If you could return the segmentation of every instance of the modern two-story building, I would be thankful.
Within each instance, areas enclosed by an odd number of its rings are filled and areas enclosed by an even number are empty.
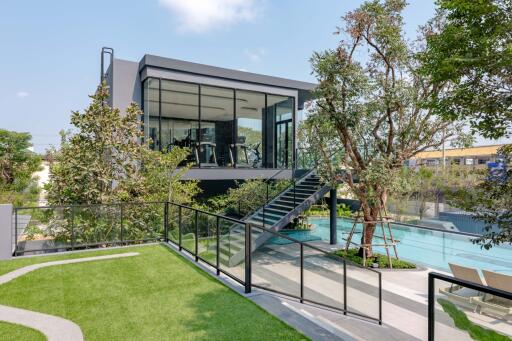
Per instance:
[[[195,165],[186,177],[204,180],[228,180],[272,177],[278,169],[291,168],[295,158],[296,132],[298,117],[306,101],[311,98],[311,91],[316,84],[276,77],[217,67],[146,54],[140,61],[130,61],[113,58],[113,50],[103,49],[102,54],[102,66],[105,53],[110,54],[110,65],[102,75],[110,87],[110,105],[125,110],[132,101],[138,103],[144,111],[144,135],[152,149],[165,151],[177,146],[191,148],[190,161]],[[285,171],[280,176],[287,176]]]

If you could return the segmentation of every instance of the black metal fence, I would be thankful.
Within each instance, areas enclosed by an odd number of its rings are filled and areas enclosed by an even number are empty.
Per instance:
[[[510,319],[512,308],[512,292],[493,287],[489,282],[485,285],[456,278],[431,271],[428,276],[428,341],[452,339],[472,339],[471,333],[486,334],[487,339],[506,340],[512,338],[512,323]],[[500,280],[500,274],[490,272],[490,279],[496,282],[495,286],[509,287],[510,284]],[[456,328],[451,327],[454,324]]]
[[[307,302],[337,310],[345,314],[352,314],[382,323],[382,281],[380,272],[366,268],[310,244],[261,226],[187,206],[168,202],[122,203],[100,205],[74,205],[55,207],[18,207],[14,213],[14,255],[64,251],[158,241],[169,242],[193,256],[196,261],[201,261],[216,269],[217,274],[223,273],[245,287],[245,292],[250,292],[252,287],[271,291]],[[255,247],[257,238],[264,240],[260,247]]]

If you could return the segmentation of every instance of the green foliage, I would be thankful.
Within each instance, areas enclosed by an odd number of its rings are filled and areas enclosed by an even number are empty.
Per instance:
[[[121,239],[121,233],[124,240],[154,239],[162,236],[163,222],[163,204],[150,203],[167,201],[185,204],[190,204],[199,189],[196,181],[181,181],[183,174],[188,171],[189,166],[177,167],[186,160],[189,149],[175,148],[166,153],[151,151],[146,144],[141,144],[142,133],[140,117],[142,113],[135,104],[130,105],[123,115],[118,109],[109,107],[106,103],[108,96],[108,88],[103,83],[91,98],[93,103],[82,113],[73,111],[71,121],[75,131],[63,135],[61,150],[52,152],[54,161],[50,168],[50,180],[47,186],[49,204],[56,205],[84,204],[93,206],[70,208],[59,210],[47,210],[37,219],[45,235],[51,237],[57,241],[69,244],[73,241],[76,245],[115,241]],[[120,223],[121,209],[123,209],[123,231],[121,232]],[[118,202],[129,202],[121,207]]]
[[[359,249],[355,248],[350,248],[347,253],[343,250],[336,251],[335,254],[344,258],[346,258],[360,265],[363,265],[363,258],[359,254]],[[366,266],[370,268],[376,256],[377,262],[379,264],[379,268],[389,268],[389,261],[387,255],[377,253],[373,253],[371,259],[367,258],[367,262]],[[416,265],[412,263],[399,259],[391,257],[393,269],[415,269]]]
[[[423,29],[427,37],[427,48],[419,54],[423,65],[422,72],[430,77],[438,86],[450,83],[450,89],[444,95],[432,99],[431,107],[449,119],[458,118],[470,119],[471,125],[485,137],[494,138],[510,135],[512,131],[512,2],[508,0],[437,0],[439,8],[437,14]]]
[[[442,308],[452,319],[456,327],[462,330],[467,331],[473,340],[482,341],[509,341],[512,339],[504,335],[498,333],[493,330],[487,329],[475,324],[469,320],[464,312],[457,308],[457,306],[451,302],[445,299],[437,299],[438,303],[440,304]]]
[[[206,209],[210,211],[243,217],[261,207],[267,200],[267,187],[269,200],[286,188],[290,184],[289,180],[279,180],[268,182],[262,179],[254,179],[243,182],[237,182],[235,187],[229,189],[226,195],[217,196],[209,199],[206,205]]]
[[[36,201],[39,193],[39,189],[37,185],[37,178],[33,177],[35,172],[41,170],[41,157],[29,150],[32,145],[30,141],[32,136],[28,133],[21,133],[0,129],[0,202],[12,203],[16,206],[21,206],[25,203]]]
[[[469,187],[456,188],[449,193],[449,201],[452,205],[460,208],[473,214],[473,218],[484,222],[485,228],[484,235],[472,241],[489,250],[492,246],[502,244],[512,244],[512,169],[508,168],[507,170],[495,175],[488,174],[483,181],[475,186]],[[500,149],[499,154],[505,157],[505,162],[509,164],[512,159],[512,145],[506,145]],[[498,231],[493,230],[495,225]]]
[[[389,203],[394,205],[396,212],[399,216],[406,212],[402,205],[407,205],[410,200],[415,200],[419,203],[417,215],[422,219],[427,210],[427,202],[431,201],[435,201],[442,197],[459,190],[468,188],[472,188],[483,181],[485,173],[484,169],[474,169],[470,167],[455,165],[446,165],[446,167],[437,169],[429,166],[423,166],[416,168],[403,167],[396,175],[390,190]]]
[[[330,169],[343,168],[347,170],[343,178],[356,198],[360,201],[365,221],[376,221],[387,199],[388,193],[405,161],[427,148],[438,148],[447,139],[457,137],[462,131],[463,124],[459,122],[454,123],[439,115],[427,105],[435,98],[443,95],[447,88],[434,83],[420,72],[420,64],[416,57],[423,44],[410,44],[404,39],[402,12],[406,5],[404,0],[366,1],[357,9],[343,16],[344,26],[337,31],[344,36],[336,48],[314,53],[311,63],[319,84],[315,92],[317,99],[305,124],[312,126],[309,140],[312,146],[320,151],[336,147],[343,159],[333,161],[323,158],[322,162],[331,163]],[[362,239],[364,244],[371,244],[375,225],[366,224]],[[328,132],[325,142],[315,134],[315,130]],[[333,182],[337,180],[328,177],[327,181]],[[332,175],[336,172],[325,172]]]
[[[109,107],[106,102],[109,95],[107,86],[103,84],[98,87],[95,95],[91,96],[92,102],[88,108],[82,113],[76,111],[71,114],[71,123],[77,131],[62,134],[61,149],[54,156],[55,162],[51,164],[49,182],[47,186],[49,203],[54,205],[73,204],[90,204],[116,202],[141,197],[144,192],[141,170],[141,161],[148,146],[138,143],[142,137],[139,118],[142,113],[135,104],[131,104],[124,115],[116,108]]]
[[[308,216],[329,216],[330,214],[330,210],[328,206],[329,205],[323,204],[321,205],[312,205],[309,209],[305,211],[305,215]],[[352,216],[352,213],[348,205],[342,203],[337,205],[337,217],[343,217],[347,218]]]
[[[189,148],[184,148],[174,147],[171,151],[164,153],[156,151],[145,150],[146,155],[143,161],[142,175],[143,179],[143,187],[145,190],[144,200],[149,201],[168,201],[181,204],[193,204],[193,198],[200,192],[198,185],[198,181],[192,180],[186,181],[182,180],[183,175],[189,171],[191,164],[185,165],[183,164],[190,152]]]

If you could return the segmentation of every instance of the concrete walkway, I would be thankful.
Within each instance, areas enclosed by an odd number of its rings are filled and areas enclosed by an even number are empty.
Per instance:
[[[59,317],[23,309],[0,305],[0,321],[4,321],[21,325],[38,330],[45,335],[48,341],[79,341],[83,340],[83,335],[79,326],[73,322]],[[63,260],[29,265],[0,276],[0,285],[6,283],[35,270],[51,266],[112,259],[136,256],[139,252],[128,252],[119,254]]]

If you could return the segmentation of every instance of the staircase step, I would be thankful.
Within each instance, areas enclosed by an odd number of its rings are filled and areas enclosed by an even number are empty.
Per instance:
[[[290,212],[292,209],[293,211],[293,205],[284,205],[278,204],[273,202],[267,206],[270,207],[272,209],[276,209],[278,210]]]
[[[280,214],[285,215],[287,214],[292,210],[288,209],[282,209],[269,207],[273,205],[270,205],[265,207],[265,212],[269,212],[275,214]]]
[[[277,199],[276,204],[286,206],[290,209],[290,211],[296,208],[299,204],[300,203],[297,203],[294,205],[293,201],[278,200]]]
[[[284,213],[284,212],[280,214],[269,212],[266,208],[265,210],[265,214],[263,214],[263,211],[258,211],[256,214],[256,216],[262,217],[265,216],[265,218],[275,218],[280,219],[284,217],[287,213]]]
[[[282,196],[282,197],[287,196],[293,198],[295,196],[297,198],[306,198],[310,196],[311,196],[311,194],[307,194],[295,193],[292,191],[288,192],[285,192]]]

